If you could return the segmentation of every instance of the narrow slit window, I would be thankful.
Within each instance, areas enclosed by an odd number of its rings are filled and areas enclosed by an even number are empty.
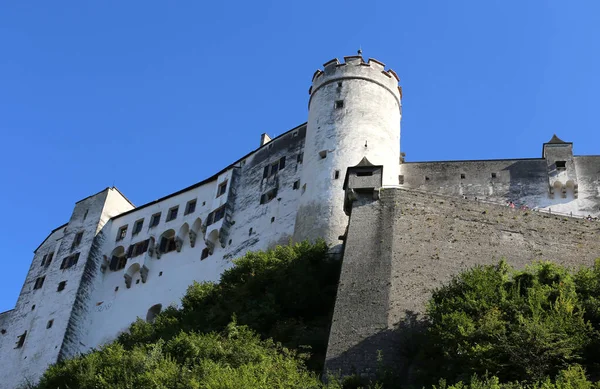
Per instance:
[[[27,331],[25,331],[22,335],[18,336],[17,341],[16,347],[14,348],[22,348],[24,345],[27,334]]]
[[[334,175],[334,179],[337,179],[335,180],[339,179],[340,175],[340,170],[335,170]]]
[[[53,325],[53,321],[55,320],[51,319],[53,320],[49,320],[47,323],[46,329],[50,329]]]

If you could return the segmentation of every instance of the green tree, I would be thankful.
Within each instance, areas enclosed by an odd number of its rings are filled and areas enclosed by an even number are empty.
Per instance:
[[[585,316],[585,303],[578,294],[577,279],[584,276],[574,276],[564,268],[552,263],[540,262],[522,271],[514,271],[503,261],[496,266],[478,266],[457,276],[448,284],[436,290],[428,304],[427,313],[430,321],[427,333],[427,346],[424,355],[430,362],[429,372],[438,372],[435,376],[454,381],[467,380],[474,374],[481,376],[489,373],[498,377],[502,381],[541,380],[579,362],[589,367],[594,364],[584,358],[586,351],[598,338],[597,333],[592,324]]]

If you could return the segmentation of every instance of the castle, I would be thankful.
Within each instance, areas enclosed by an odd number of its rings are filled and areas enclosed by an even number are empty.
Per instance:
[[[363,60],[361,54],[329,61],[313,74],[307,122],[272,139],[263,133],[259,147],[203,181],[137,208],[114,186],[76,202],[68,222],[55,228],[35,250],[32,263],[14,309],[0,314],[0,387],[13,388],[24,382],[36,382],[49,365],[109,342],[139,317],[151,321],[164,308],[178,303],[192,281],[216,281],[236,257],[290,240],[325,238],[335,253],[345,253],[327,356],[327,367],[340,370],[371,369],[367,360],[376,350],[388,348],[400,342],[390,332],[409,311],[418,312],[429,289],[472,262],[469,256],[486,256],[486,261],[511,254],[523,263],[540,255],[568,262],[578,255],[580,264],[599,256],[597,233],[588,222],[576,216],[600,216],[600,156],[573,156],[573,145],[555,136],[543,145],[541,157],[532,159],[405,163],[400,149],[401,91],[397,74],[375,59]],[[541,212],[521,211],[504,206],[510,202]],[[586,249],[579,245],[581,236],[596,238]],[[564,245],[543,244],[549,234]]]

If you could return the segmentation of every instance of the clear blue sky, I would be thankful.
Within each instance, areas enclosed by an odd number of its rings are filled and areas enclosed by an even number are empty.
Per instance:
[[[114,184],[138,206],[204,179],[258,146],[260,133],[279,134],[307,120],[307,93],[313,71],[331,58],[354,54],[361,45],[365,56],[379,59],[399,73],[403,90],[402,148],[408,161],[540,157],[541,145],[555,133],[574,144],[576,154],[600,154],[600,137],[597,116],[600,99],[600,2],[594,1],[301,1],[186,1],[170,2],[140,1],[2,2],[0,9],[0,186],[3,220],[0,224],[0,312],[13,307],[38,244],[57,226],[67,221],[76,201]]]

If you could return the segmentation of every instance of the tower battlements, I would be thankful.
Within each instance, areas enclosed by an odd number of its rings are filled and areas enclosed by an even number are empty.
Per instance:
[[[319,69],[313,74],[312,85],[308,91],[311,96],[322,87],[332,82],[347,79],[360,79],[377,83],[393,94],[400,105],[402,94],[402,89],[398,84],[400,80],[396,72],[391,69],[386,70],[385,64],[375,59],[369,58],[366,63],[360,54],[355,56],[346,56],[342,64],[336,57],[323,65],[323,70]]]

